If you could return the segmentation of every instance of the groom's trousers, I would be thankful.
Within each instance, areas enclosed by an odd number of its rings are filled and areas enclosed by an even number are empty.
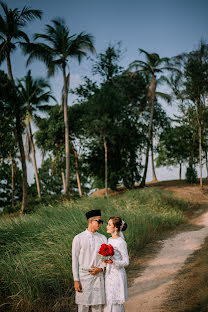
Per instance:
[[[78,308],[78,312],[88,312],[89,310],[89,306],[84,305],[80,305],[79,303]],[[102,305],[92,305],[91,308],[92,312],[102,312]]]

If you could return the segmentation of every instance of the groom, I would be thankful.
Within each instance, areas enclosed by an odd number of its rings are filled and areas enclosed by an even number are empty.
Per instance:
[[[88,221],[88,228],[84,231],[74,237],[72,244],[72,269],[74,281],[74,287],[76,292],[76,296],[75,301],[78,306],[78,312],[88,312],[90,305],[92,308],[92,312],[101,312],[102,306],[105,302],[104,282],[103,269],[103,263],[98,255],[101,244],[107,244],[107,239],[104,235],[97,233],[103,223],[100,210],[92,210],[85,213]]]

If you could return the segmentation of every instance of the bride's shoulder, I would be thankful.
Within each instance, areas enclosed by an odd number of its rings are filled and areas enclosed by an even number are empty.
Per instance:
[[[118,240],[118,244],[121,246],[126,246],[127,244],[125,240],[125,238],[124,240],[121,236]]]

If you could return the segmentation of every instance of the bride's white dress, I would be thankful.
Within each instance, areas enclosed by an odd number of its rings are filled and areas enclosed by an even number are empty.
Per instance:
[[[105,286],[106,300],[106,304],[104,308],[104,312],[120,312],[124,311],[123,303],[128,300],[128,296],[127,283],[125,268],[129,264],[129,260],[126,241],[121,237],[115,239],[111,238],[108,239],[108,244],[111,244],[114,248],[114,256],[112,257],[113,263],[111,264],[107,264],[105,278]]]

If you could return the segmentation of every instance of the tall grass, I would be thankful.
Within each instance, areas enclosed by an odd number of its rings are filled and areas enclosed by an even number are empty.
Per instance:
[[[183,211],[188,209],[190,203],[173,197],[171,194],[153,189],[128,191],[124,194],[119,196],[113,196],[107,199],[103,198],[84,198],[76,201],[54,202],[54,204],[40,205],[33,213],[17,217],[0,219],[0,311],[22,311],[26,312],[39,311],[69,311],[69,305],[73,295],[73,283],[71,267],[71,246],[73,237],[85,229],[87,225],[85,212],[92,209],[101,209],[103,218],[105,222],[100,232],[106,235],[106,226],[109,216],[119,215],[129,224],[125,233],[130,257],[136,255],[145,244],[153,239],[157,233],[175,226],[184,221]]]

